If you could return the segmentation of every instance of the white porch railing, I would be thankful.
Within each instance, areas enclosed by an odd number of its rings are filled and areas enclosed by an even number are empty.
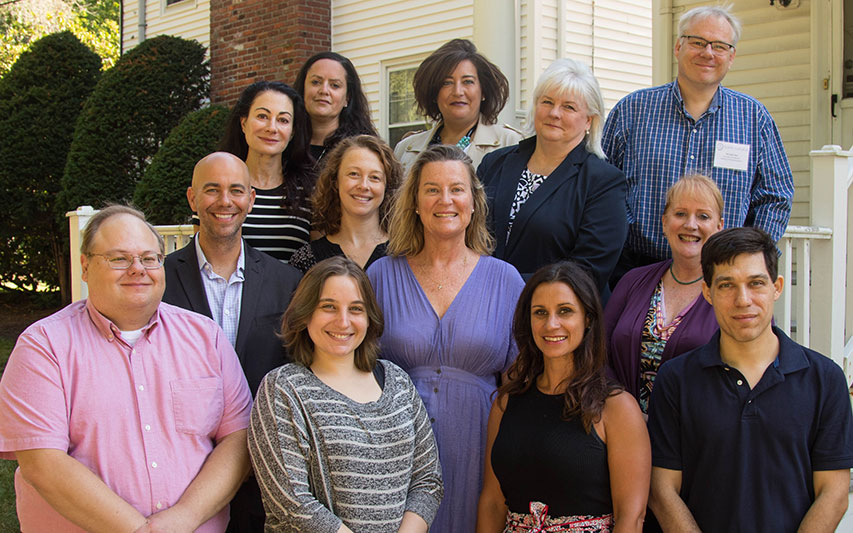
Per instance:
[[[97,211],[90,206],[83,206],[74,211],[67,212],[66,216],[69,220],[71,260],[71,279],[72,301],[77,301],[88,296],[87,285],[82,279],[82,272],[79,257],[79,253],[83,230],[90,219]],[[157,231],[164,237],[166,255],[182,247],[188,243],[194,232],[193,225],[171,225],[169,226],[156,226]]]
[[[853,151],[843,151],[839,146],[825,146],[820,150],[811,151],[810,220],[813,226],[789,226],[779,245],[782,255],[780,259],[780,273],[785,279],[785,289],[775,308],[776,324],[798,342],[832,358],[844,369],[849,383],[853,382],[853,311],[851,293],[851,265],[848,258],[853,230],[851,218],[850,201],[853,196],[850,187],[853,180]]]

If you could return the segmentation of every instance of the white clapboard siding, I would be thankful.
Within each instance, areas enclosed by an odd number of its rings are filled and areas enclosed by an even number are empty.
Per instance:
[[[607,112],[621,98],[632,91],[650,85],[652,78],[652,22],[651,3],[646,0],[520,0],[520,21],[521,41],[519,102],[522,109],[529,107],[536,78],[556,57],[567,57],[581,61],[591,66],[600,84]]]
[[[171,35],[196,40],[206,48],[209,48],[210,38],[210,0],[185,0],[166,6],[166,0],[146,0],[146,22],[145,37],[149,38],[159,35]],[[139,44],[138,25],[138,2],[133,0],[123,0],[123,50],[126,51]]]
[[[419,62],[442,44],[453,38],[472,39],[473,27],[473,0],[344,0],[332,0],[332,18],[331,31],[332,49],[350,59],[359,73],[374,121],[382,133],[387,122],[387,109],[381,109],[380,97],[386,69],[393,66],[409,64],[416,66]]]
[[[605,107],[608,111],[625,95],[637,89],[650,86],[652,79],[652,22],[651,3],[646,0],[596,0],[593,23],[594,39],[594,56],[592,62],[593,70],[601,86]]]
[[[767,0],[737,0],[733,10],[743,23],[743,31],[732,67],[722,84],[757,98],[770,112],[778,126],[794,176],[795,194],[791,224],[804,225],[809,223],[809,151],[820,146],[811,146],[810,127],[810,12],[812,0],[801,0],[798,7],[791,9],[779,9],[769,6]],[[674,0],[673,38],[677,38],[677,19],[685,10],[700,5],[713,5],[717,2]],[[678,71],[673,58],[673,75]]]
[[[532,88],[538,73],[532,66],[532,55],[537,49],[530,34],[534,19],[531,9],[535,0],[519,0],[519,41],[520,45],[518,62],[519,66],[519,86],[510,89],[516,91],[517,111],[521,116],[526,109],[529,96],[529,92]]]

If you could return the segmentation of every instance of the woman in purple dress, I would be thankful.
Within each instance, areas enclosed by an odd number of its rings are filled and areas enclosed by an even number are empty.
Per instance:
[[[487,421],[492,396],[500,376],[513,362],[517,351],[511,337],[512,312],[524,283],[514,267],[490,256],[494,243],[486,228],[486,198],[468,157],[456,147],[436,144],[420,154],[399,192],[392,214],[388,255],[367,269],[385,318],[385,330],[381,340],[381,356],[397,364],[409,373],[427,408],[438,445],[446,492],[431,532],[467,532],[475,529],[477,500],[482,484]]]

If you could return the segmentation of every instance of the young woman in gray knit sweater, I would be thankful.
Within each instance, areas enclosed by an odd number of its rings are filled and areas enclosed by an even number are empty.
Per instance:
[[[384,322],[369,282],[362,269],[346,257],[335,257],[322,261],[309,270],[298,287],[282,320],[282,336],[294,362],[271,371],[261,384],[252,411],[248,441],[254,470],[261,489],[266,516],[265,531],[334,533],[343,532],[426,532],[435,514],[443,493],[440,465],[430,422],[422,401],[406,373],[392,363],[375,359]]]

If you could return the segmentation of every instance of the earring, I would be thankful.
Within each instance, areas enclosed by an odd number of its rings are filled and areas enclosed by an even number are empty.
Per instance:
[[[587,137],[588,135],[589,137],[590,131],[588,128],[585,133]]]
[[[419,214],[419,210],[416,208],[415,210],[416,214]]]

